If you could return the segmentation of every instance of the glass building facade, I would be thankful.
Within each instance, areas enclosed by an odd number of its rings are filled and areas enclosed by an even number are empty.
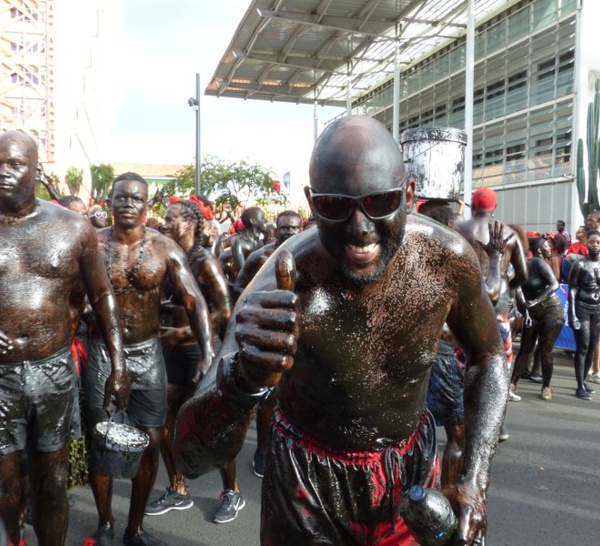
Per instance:
[[[521,224],[527,230],[554,231],[557,218],[565,220],[570,231],[575,232],[573,206],[573,164],[575,160],[574,129],[576,93],[575,86],[578,0],[521,0],[476,26],[473,113],[473,188],[492,185],[499,193],[498,215],[504,222]],[[466,42],[464,37],[445,45],[426,57],[403,69],[400,78],[400,135],[405,129],[428,126],[465,128],[465,78]],[[378,119],[391,129],[393,117],[392,105],[393,79],[388,79],[353,103],[353,113],[368,115]]]

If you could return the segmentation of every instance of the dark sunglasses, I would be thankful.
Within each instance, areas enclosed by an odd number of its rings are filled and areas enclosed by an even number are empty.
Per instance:
[[[357,197],[338,194],[315,193],[310,187],[313,208],[316,215],[325,220],[337,222],[342,222],[348,220],[351,216],[356,206],[359,206],[363,213],[371,220],[380,220],[388,217],[395,213],[401,206],[403,202],[404,189],[404,185],[381,192],[372,193]]]

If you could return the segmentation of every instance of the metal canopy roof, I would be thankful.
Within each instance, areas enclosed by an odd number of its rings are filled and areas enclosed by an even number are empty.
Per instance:
[[[396,51],[402,64],[411,64],[436,47],[466,33],[468,0],[253,0],[239,25],[206,90],[206,95],[275,101],[343,106],[347,103],[349,82],[352,97],[357,98],[394,72]],[[475,0],[475,20],[480,21],[495,11],[516,2],[509,0]]]

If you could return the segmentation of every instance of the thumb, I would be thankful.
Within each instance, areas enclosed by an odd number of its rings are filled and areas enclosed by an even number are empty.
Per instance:
[[[286,249],[282,249],[277,256],[275,267],[276,280],[278,289],[293,291],[295,287],[296,277],[296,268],[294,258],[290,251]]]

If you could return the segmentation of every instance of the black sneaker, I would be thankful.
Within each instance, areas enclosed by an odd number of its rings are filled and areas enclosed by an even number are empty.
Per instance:
[[[264,477],[265,459],[265,454],[257,450],[256,449],[254,456],[252,464],[254,473],[257,477],[262,478]]]
[[[142,530],[134,534],[129,534],[125,533],[123,536],[123,544],[127,546],[168,546],[167,543],[157,538]]]
[[[591,399],[591,395],[584,389],[586,388],[578,388],[576,391],[576,397],[582,400],[590,401]]]
[[[185,510],[191,508],[193,505],[193,501],[190,497],[189,492],[185,495],[178,494],[168,487],[165,494],[164,494],[158,499],[148,504],[145,510],[145,515],[150,516],[163,514],[171,510]]]
[[[86,539],[86,544],[90,543],[96,546],[112,546],[114,537],[114,528],[110,523],[106,523],[98,528],[94,533],[90,539]]]
[[[220,498],[220,505],[214,516],[213,521],[220,524],[232,521],[237,517],[238,513],[245,505],[245,501],[242,495],[231,490],[226,490],[221,493]]]
[[[587,393],[591,394],[595,394],[595,392],[596,392],[594,388],[587,384],[587,382],[584,382],[584,387],[587,392]]]

